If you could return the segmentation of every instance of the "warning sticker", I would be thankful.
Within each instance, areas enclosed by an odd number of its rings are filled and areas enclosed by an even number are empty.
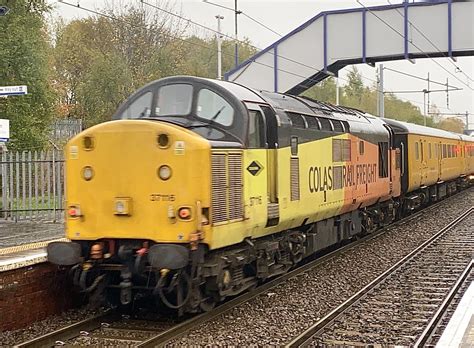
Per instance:
[[[175,155],[184,155],[185,151],[185,142],[183,141],[176,141],[175,144],[174,151]]]
[[[70,146],[70,159],[78,159],[78,146]]]

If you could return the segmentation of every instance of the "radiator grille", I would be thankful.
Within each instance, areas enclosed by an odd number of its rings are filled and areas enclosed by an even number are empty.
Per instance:
[[[222,222],[227,220],[227,190],[228,184],[227,184],[226,161],[226,154],[212,154],[212,222],[215,223]]]
[[[291,179],[290,177],[291,185],[291,201],[301,200],[300,199],[300,193],[299,172],[299,159],[297,158],[291,158],[290,167],[290,173]]]
[[[242,154],[213,153],[212,156],[212,223],[218,223],[230,220],[239,219],[243,218],[243,199]]]
[[[242,170],[242,154],[228,154],[228,165],[229,187],[229,212],[228,212],[230,220],[239,219],[243,217],[243,193]]]

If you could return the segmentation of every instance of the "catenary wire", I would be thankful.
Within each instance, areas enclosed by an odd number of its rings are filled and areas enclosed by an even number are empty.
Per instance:
[[[426,81],[429,79],[401,71],[397,70],[392,68],[384,67],[384,71],[385,70],[391,71],[402,75],[420,80]],[[448,84],[431,80],[430,79],[430,83],[431,83],[439,85],[446,87],[446,85]],[[462,89],[456,86],[448,85],[448,87],[453,88],[457,90],[461,90]]]
[[[447,58],[450,63],[460,72],[465,75],[467,79],[474,82],[474,80],[457,65],[452,61],[451,57],[447,56],[444,52],[442,52],[436,44],[432,42],[432,40],[427,37],[415,24],[408,19],[407,20],[409,24],[428,42],[440,53],[442,54],[444,58]],[[404,18],[404,16],[397,8],[396,10],[401,17]],[[391,5],[393,5],[390,0],[386,1]]]
[[[211,28],[191,20],[190,19],[162,8],[158,6],[149,3],[144,0],[139,0],[144,4],[161,11],[181,19],[189,23],[191,23],[202,28],[218,34],[219,32]],[[291,59],[277,54],[276,56],[280,58],[288,60],[314,70],[318,72],[324,72],[313,67]],[[205,1],[203,2],[214,5],[225,9],[231,11],[235,11],[235,9],[225,6],[211,2]],[[224,34],[220,33],[231,40],[247,44],[249,44],[229,35]],[[260,25],[273,32],[281,36],[283,36],[272,29],[266,26],[262,23],[259,23]],[[285,71],[280,69],[276,69],[288,73],[294,76],[297,76],[305,79],[307,77]],[[376,80],[365,76],[361,75],[362,78],[368,81],[377,82]],[[424,105],[423,103],[413,101],[413,100],[400,97],[399,98],[410,102],[414,102],[419,104]],[[239,12],[249,18],[254,19],[241,11]],[[395,92],[387,90],[383,93],[391,93],[395,94]],[[262,49],[253,45],[249,45],[258,50]],[[348,82],[348,80],[340,77],[337,77],[344,81]],[[266,64],[261,64],[268,67],[272,68],[274,67]],[[435,83],[445,86],[445,84],[434,82]],[[416,76],[407,74],[407,76],[411,76],[416,77]],[[272,52],[268,52],[269,54],[274,55]],[[377,93],[381,90],[376,89]],[[445,108],[443,109],[450,110],[449,108]],[[259,62],[253,61],[256,63],[261,63]],[[396,72],[396,70],[390,69]]]
[[[420,51],[418,52],[425,54],[427,58],[429,58],[436,64],[464,85],[470,89],[474,91],[474,89],[463,81],[458,77],[448,70],[442,65],[430,56],[420,48],[412,42],[411,44],[416,48]],[[382,18],[375,13],[369,8],[362,3],[361,0],[355,0],[355,1],[368,11],[371,14],[377,18],[401,37],[404,38],[404,35]]]
[[[63,0],[59,3],[66,5],[77,8],[96,15],[100,16],[129,25],[133,27],[137,27],[137,25],[135,24],[108,14],[103,13],[86,7],[84,7],[79,4],[73,4]],[[213,48],[206,45],[195,42],[188,41],[176,35],[165,33],[162,35],[172,38],[176,39],[184,43],[200,47],[209,50],[213,50]],[[278,71],[286,73],[290,75],[302,78],[306,80],[308,79],[307,76],[300,75],[293,72],[289,71],[279,68],[277,68]],[[425,105],[423,103],[405,98],[397,97],[401,100],[421,105]],[[256,61],[253,62],[255,63],[272,69],[275,68],[271,65]],[[295,61],[295,63],[301,64],[319,72],[323,72],[322,71],[310,66]],[[376,80],[366,77],[361,75],[361,77],[367,80],[371,81],[376,82]],[[341,77],[337,77],[345,82],[349,82],[349,80]],[[282,58],[291,60],[291,59],[277,55],[277,56]],[[227,54],[223,52],[223,55],[232,56],[234,55]],[[387,90],[383,92],[394,93],[388,90]],[[377,92],[380,92],[379,88],[374,90]],[[441,107],[437,107],[449,110],[451,109]],[[187,19],[183,17],[184,20],[188,21]],[[311,77],[309,80],[312,81]]]

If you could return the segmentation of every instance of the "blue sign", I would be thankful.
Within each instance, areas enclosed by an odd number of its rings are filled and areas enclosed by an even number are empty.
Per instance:
[[[8,96],[21,95],[25,95],[28,93],[27,90],[27,86],[23,85],[19,86],[0,86],[0,96]]]
[[[0,6],[0,16],[4,16],[11,10],[8,7],[4,6]]]

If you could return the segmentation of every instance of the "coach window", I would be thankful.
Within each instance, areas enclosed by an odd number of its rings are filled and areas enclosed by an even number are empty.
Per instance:
[[[429,159],[432,159],[432,145],[430,142],[428,146],[429,146]]]
[[[249,113],[249,121],[248,144],[248,148],[265,148],[265,135],[264,137],[265,127],[262,115],[260,112],[251,110]]]
[[[210,90],[206,89],[201,89],[198,95],[197,106],[197,110],[196,112],[198,117],[204,119],[220,124],[224,126],[228,126],[232,125],[234,117],[234,109],[226,100],[216,93]]]
[[[157,116],[181,116],[188,115],[191,111],[193,87],[188,84],[172,84],[160,87],[157,96],[155,111]]]
[[[445,144],[441,145],[443,146],[442,149],[442,156],[443,160],[445,158],[447,158],[447,145]]]
[[[415,142],[415,156],[416,160],[419,160],[419,146],[418,142]]]

